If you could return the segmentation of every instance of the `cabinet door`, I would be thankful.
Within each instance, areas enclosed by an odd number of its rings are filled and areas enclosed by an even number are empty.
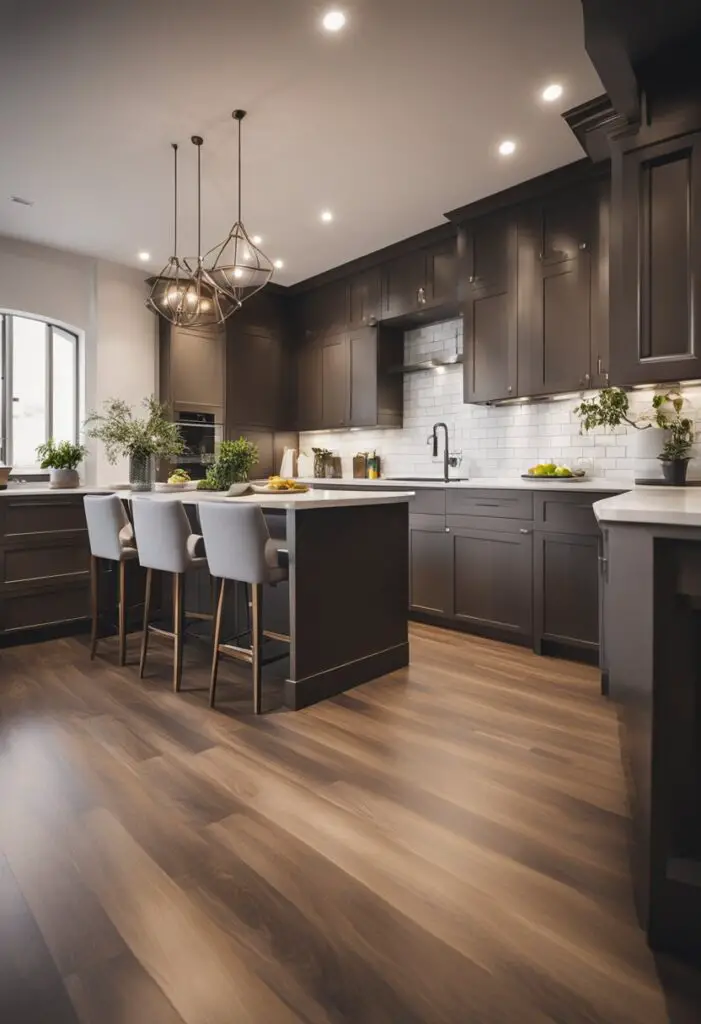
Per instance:
[[[599,637],[599,537],[579,534],[553,533],[535,531],[534,574],[535,626],[536,643],[549,640],[584,648],[596,649]]]
[[[454,564],[454,618],[477,627],[525,638],[532,637],[532,527],[513,522],[498,530],[485,526],[461,526],[451,530]]]
[[[464,276],[462,291],[464,299],[464,393],[466,402],[486,402],[517,396],[517,237],[515,224],[508,218],[496,217],[473,222],[466,230],[466,253],[461,272]]]
[[[297,396],[298,400],[297,417],[299,429],[319,429],[323,428],[322,415],[322,350],[318,345],[307,343],[299,352],[297,362]]]
[[[616,274],[613,290],[614,312],[611,361],[612,380],[617,384],[674,381],[701,377],[701,133],[624,154],[616,194],[621,219],[620,251],[616,253],[611,268]]]
[[[368,327],[350,333],[347,339],[350,381],[350,413],[348,421],[349,425],[354,427],[373,426],[378,423],[378,337],[377,328]]]
[[[324,340],[321,350],[322,370],[322,427],[327,428],[341,427],[348,425],[349,415],[350,393],[348,347],[346,334],[340,334]]]
[[[348,288],[349,327],[354,328],[374,324],[380,315],[381,283],[381,275],[379,266],[356,274],[348,280]]]
[[[167,397],[175,409],[213,412],[218,422],[222,422],[224,405],[225,353],[224,332],[219,326],[197,331],[179,327],[170,327],[168,351],[170,393]]]
[[[388,318],[398,317],[419,310],[427,304],[426,258],[425,250],[419,249],[405,254],[385,264],[383,279],[383,317]]]
[[[279,340],[263,333],[236,329],[236,324],[232,324],[227,337],[226,388],[226,422],[272,428],[277,427],[282,403],[282,354]]]
[[[426,249],[426,303],[431,306],[439,306],[457,302],[457,238],[452,238]]]
[[[413,611],[449,618],[452,614],[453,557],[451,536],[446,532],[445,516],[422,515],[411,515],[410,520],[410,606]]]
[[[342,280],[328,283],[303,294],[298,301],[298,327],[301,337],[309,339],[325,334],[332,334],[344,329],[348,321],[348,301],[347,280]]]

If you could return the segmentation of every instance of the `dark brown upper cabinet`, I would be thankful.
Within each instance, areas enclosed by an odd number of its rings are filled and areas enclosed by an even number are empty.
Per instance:
[[[349,426],[350,376],[349,355],[347,334],[328,336],[322,341],[321,356],[322,388],[322,408],[321,427],[331,429]]]
[[[460,262],[462,303],[464,311],[464,396],[466,402],[488,402],[517,396],[517,327],[517,226],[513,215],[499,214],[479,219],[465,226],[464,254]]]
[[[599,386],[606,382],[607,361],[606,316],[600,305],[606,298],[599,293],[606,275],[601,263],[606,258],[601,248],[601,207],[605,193],[600,183],[588,183],[546,198],[523,209],[519,216],[518,239],[518,394],[525,396],[545,395]]]
[[[319,344],[314,341],[305,340],[298,351],[297,362],[297,425],[300,430],[322,429],[322,350]]]
[[[407,317],[443,307],[447,310],[456,303],[457,273],[457,260],[456,237],[452,236],[430,246],[411,250],[387,262],[383,267],[382,302],[382,319]]]
[[[380,317],[381,311],[381,272],[379,267],[374,267],[354,274],[347,281],[348,297],[348,327],[353,328],[374,325]]]
[[[614,213],[621,217],[612,257],[613,335],[611,376],[615,384],[649,383],[701,378],[701,132],[623,153],[615,165]]]
[[[302,294],[299,299],[298,320],[304,337],[310,338],[323,334],[332,334],[345,330],[349,321],[347,280],[343,279],[338,281],[333,281]]]

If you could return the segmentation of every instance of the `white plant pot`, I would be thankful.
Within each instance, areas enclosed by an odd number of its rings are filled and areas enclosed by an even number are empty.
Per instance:
[[[49,469],[49,487],[52,489],[58,489],[75,488],[79,486],[79,475],[77,470],[73,469]]]
[[[635,439],[634,452],[636,477],[662,478],[662,468],[658,457],[664,445],[671,438],[671,433],[668,429],[652,428],[635,431]]]

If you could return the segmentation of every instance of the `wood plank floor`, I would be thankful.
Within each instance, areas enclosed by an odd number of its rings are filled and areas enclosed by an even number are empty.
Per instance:
[[[183,695],[169,693],[169,658],[155,641],[149,679],[136,677],[137,637],[130,638],[130,665],[119,670],[111,641],[93,664],[82,639],[0,650],[0,1020],[9,1024],[342,1024],[663,1024],[701,1020],[698,979],[668,962],[654,962],[634,919],[627,856],[627,818],[615,709],[599,697],[597,673],[587,667],[536,657],[528,651],[415,625],[410,668],[301,713],[275,712],[279,684],[266,686],[268,715],[253,719],[247,675],[228,663],[222,668],[221,713],[206,708],[206,668],[197,652],[187,654]]]

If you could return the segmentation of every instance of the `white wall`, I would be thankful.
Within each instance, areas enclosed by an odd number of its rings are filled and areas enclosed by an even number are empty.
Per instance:
[[[662,475],[658,462],[640,459],[637,454],[640,431],[624,427],[612,432],[597,431],[583,437],[579,431],[579,421],[571,411],[580,399],[571,397],[561,401],[502,405],[495,408],[462,404],[462,366],[457,365],[440,372],[435,370],[404,376],[404,429],[391,429],[333,432],[309,432],[300,435],[300,449],[309,452],[312,446],[327,447],[343,457],[343,476],[352,476],[352,454],[375,449],[382,458],[382,475],[434,475],[442,471],[442,457],[435,464],[426,440],[435,421],[445,421],[449,427],[451,449],[463,450],[462,474],[474,477],[516,477],[535,462],[547,460],[573,465],[581,458],[592,459],[590,474],[631,481],[636,475]],[[451,354],[462,349],[462,321],[456,320],[408,332],[405,339],[405,363]],[[686,388],[684,395],[697,422],[697,432],[701,437],[701,387]],[[650,391],[636,391],[631,394],[631,407],[637,411],[650,406]],[[701,460],[690,464],[690,476],[701,475]]]
[[[157,392],[157,322],[144,304],[148,291],[142,272],[116,264],[0,236],[0,309],[40,316],[73,328],[80,333],[83,345],[85,376],[84,409],[93,410],[109,397],[118,397],[136,405],[146,395]],[[91,454],[83,468],[87,482],[116,483],[127,479],[125,466],[110,467],[98,446],[91,442]]]

